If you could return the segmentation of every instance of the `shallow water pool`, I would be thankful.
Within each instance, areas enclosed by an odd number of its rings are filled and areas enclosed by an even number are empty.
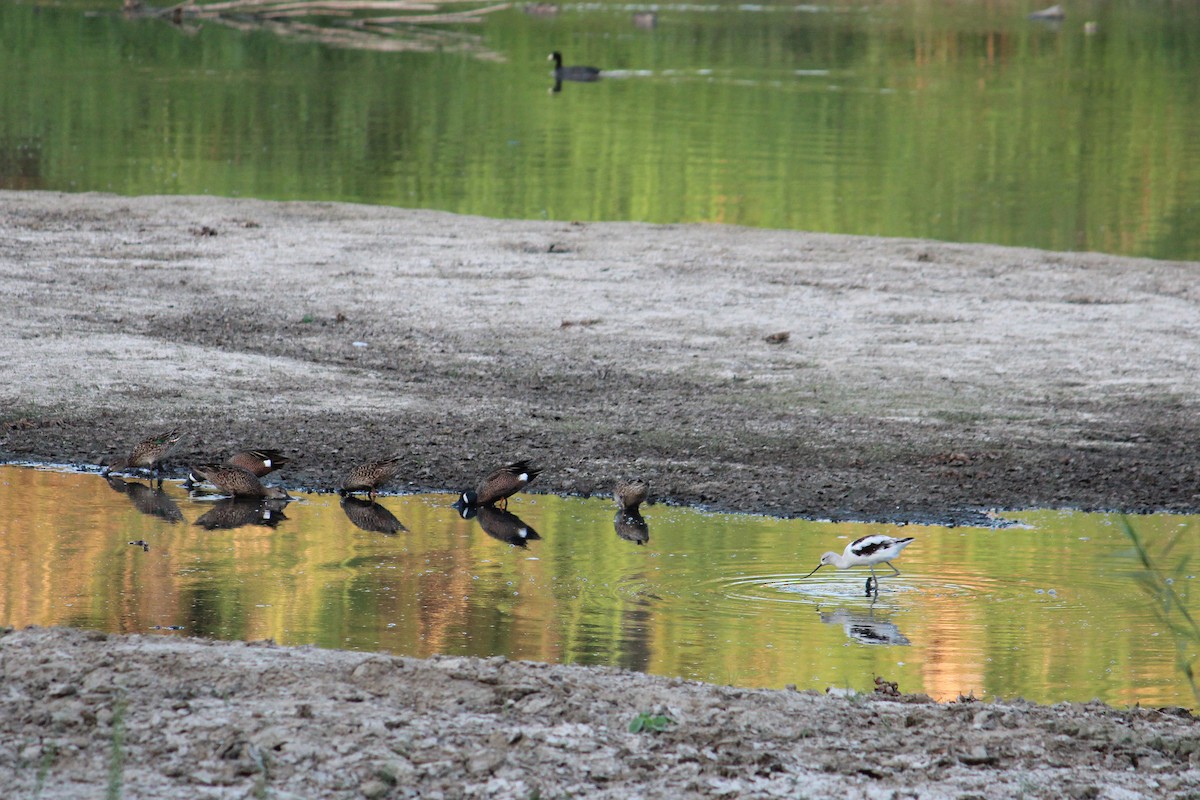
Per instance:
[[[820,522],[710,513],[659,505],[645,508],[645,528],[618,524],[612,502],[519,494],[502,513],[464,521],[450,506],[453,495],[383,496],[376,505],[344,503],[337,495],[303,494],[282,509],[191,496],[176,483],[156,492],[146,480],[109,481],[94,473],[0,465],[0,624],[70,625],[114,632],[255,639],[421,656],[442,653],[612,666],[739,686],[871,689],[875,675],[938,698],[1020,696],[1043,702],[1099,698],[1114,704],[1195,705],[1177,665],[1177,642],[1139,582],[1132,547],[1117,516],[1050,511],[1004,514],[993,529]],[[875,532],[917,537],[896,562],[903,575],[884,579],[878,600],[864,596],[865,570],[824,569],[802,581],[825,550],[841,550],[854,538]],[[1195,517],[1156,515],[1131,520],[1165,567],[1196,556]],[[1194,576],[1179,571],[1172,587],[1185,598]]]

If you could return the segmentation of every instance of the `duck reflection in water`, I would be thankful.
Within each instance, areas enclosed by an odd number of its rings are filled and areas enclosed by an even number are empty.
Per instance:
[[[346,495],[341,498],[340,505],[342,510],[351,523],[364,531],[381,533],[387,535],[394,535],[408,529],[388,509],[376,502],[362,499],[350,495]]]
[[[647,501],[649,490],[648,483],[639,479],[617,482],[613,490],[613,496],[619,509],[614,519],[614,528],[620,538],[642,545],[647,543],[649,539],[648,525],[640,513],[640,504]]]
[[[846,635],[851,639],[867,645],[909,646],[910,642],[900,631],[896,624],[884,619],[875,619],[874,608],[865,613],[842,608],[831,612],[819,612],[822,623],[842,626]]]
[[[184,520],[183,514],[173,499],[168,496],[162,488],[157,488],[135,481],[128,481],[109,474],[104,479],[113,490],[128,497],[135,509],[140,513],[161,519],[173,525]]]
[[[274,498],[238,497],[230,497],[215,502],[211,509],[197,519],[194,524],[208,530],[221,530],[253,525],[274,528],[287,518],[283,511],[288,500]]]
[[[648,543],[649,539],[648,523],[639,513],[635,512],[618,511],[614,518],[614,528],[619,538],[641,545]]]
[[[514,513],[488,505],[477,506],[464,504],[454,504],[462,519],[476,519],[485,533],[493,538],[513,546],[525,548],[529,541],[541,539],[540,535]]]

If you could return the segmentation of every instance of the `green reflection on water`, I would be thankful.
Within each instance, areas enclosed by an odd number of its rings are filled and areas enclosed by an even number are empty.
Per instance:
[[[618,537],[610,503],[536,495],[514,497],[509,510],[539,535],[518,547],[496,538],[450,509],[451,494],[384,497],[380,504],[408,529],[391,535],[361,529],[344,513],[336,495],[306,495],[274,516],[260,509],[243,527],[205,529],[196,520],[233,519],[211,500],[193,500],[175,484],[158,493],[135,481],[117,492],[100,476],[0,466],[0,624],[63,624],[135,633],[181,625],[185,634],[427,655],[442,653],[620,666],[660,674],[750,686],[867,689],[876,674],[945,700],[961,693],[1052,701],[1100,698],[1116,704],[1191,704],[1191,694],[1176,670],[1174,644],[1133,582],[1129,547],[1113,517],[1094,514],[1029,511],[1005,516],[1026,525],[1000,529],[903,528],[918,539],[896,563],[904,574],[884,582],[878,603],[863,597],[864,572],[824,570],[801,582],[823,552],[871,532],[900,532],[890,525],[799,521],[656,506],[647,509],[648,543]],[[1137,517],[1137,529],[1153,543],[1195,523],[1193,517]],[[1176,544],[1172,559],[1197,555],[1193,536]]]
[[[462,52],[387,53],[338,50],[209,24],[190,37],[161,22],[123,20],[112,2],[73,2],[58,6],[0,5],[0,187],[362,201],[506,217],[668,222],[707,221],[793,229],[936,238],[1200,260],[1200,9],[1194,4],[1111,3],[1076,9],[1059,29],[1029,22],[1019,3],[960,4],[913,0],[896,4],[838,4],[804,14],[787,4],[738,11],[715,5],[661,6],[655,31],[634,30],[626,4],[569,6],[555,19],[532,19],[514,8],[467,30],[502,61],[480,60]],[[552,96],[545,53],[557,47],[573,62],[595,63],[614,72],[597,84],[569,84]],[[1085,35],[1081,14],[1099,23],[1099,34]]]

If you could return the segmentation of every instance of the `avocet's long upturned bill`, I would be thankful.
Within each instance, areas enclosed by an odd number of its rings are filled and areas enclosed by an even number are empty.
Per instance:
[[[868,594],[873,581],[874,593],[878,595],[878,579],[874,571],[874,565],[884,563],[893,570],[894,576],[901,573],[890,562],[899,555],[904,548],[914,541],[914,537],[896,538],[879,534],[873,534],[858,539],[848,544],[843,553],[827,552],[823,554],[817,567],[803,578],[809,577],[824,565],[832,565],[840,569],[867,565],[871,571],[872,580],[868,582]]]

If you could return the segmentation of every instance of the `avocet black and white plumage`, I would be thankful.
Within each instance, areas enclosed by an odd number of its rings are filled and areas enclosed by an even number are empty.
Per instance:
[[[902,550],[914,541],[913,537],[897,538],[880,534],[873,534],[858,539],[848,544],[843,553],[827,552],[823,554],[818,565],[805,578],[809,577],[824,565],[832,565],[839,569],[846,569],[857,566],[868,566],[871,571],[871,578],[867,584],[867,593],[871,595],[871,587],[874,586],[874,594],[878,596],[878,579],[874,571],[875,564],[885,564],[893,570],[893,576],[899,575],[900,571],[889,562],[900,554]]]

